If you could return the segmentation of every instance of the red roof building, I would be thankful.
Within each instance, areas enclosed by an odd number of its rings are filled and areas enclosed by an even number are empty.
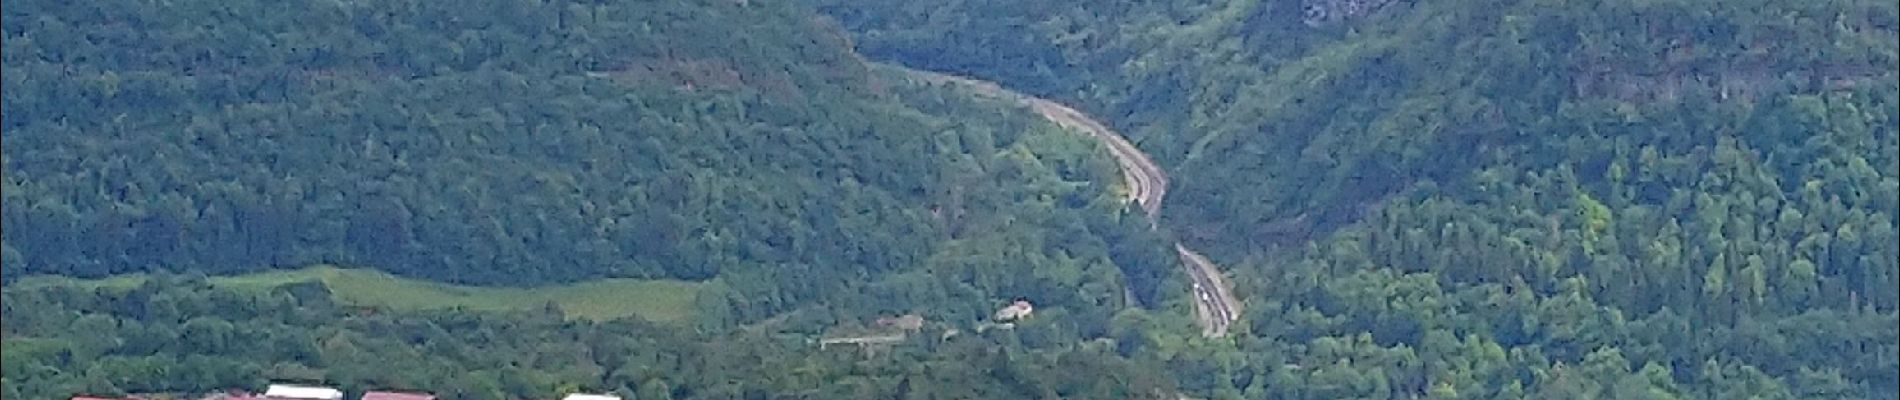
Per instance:
[[[436,397],[430,394],[420,393],[386,392],[384,391],[371,391],[364,394],[360,400],[435,400]]]

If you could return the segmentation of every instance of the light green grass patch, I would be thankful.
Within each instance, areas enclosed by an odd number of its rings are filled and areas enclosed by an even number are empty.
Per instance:
[[[325,265],[292,270],[282,270],[209,278],[214,286],[243,290],[263,290],[296,282],[321,281],[345,304],[407,310],[462,308],[484,311],[538,310],[550,301],[559,305],[569,317],[604,320],[635,316],[658,322],[682,322],[690,318],[694,299],[703,283],[673,280],[603,279],[566,285],[522,288],[465,286],[398,277],[381,271],[366,269],[349,269]],[[116,287],[125,288],[136,286],[146,279],[146,275],[123,275],[101,279],[76,279],[61,277],[27,277],[11,286],[25,288],[61,285],[84,288]]]

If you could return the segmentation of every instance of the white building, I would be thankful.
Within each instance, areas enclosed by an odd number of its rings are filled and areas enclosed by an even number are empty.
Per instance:
[[[263,397],[269,400],[343,400],[343,393],[339,390],[333,388],[292,385],[273,384],[269,386]]]
[[[621,400],[621,398],[617,396],[596,394],[572,393],[574,394],[569,394],[562,400]]]
[[[1018,299],[1008,306],[999,310],[993,315],[993,319],[999,322],[1008,322],[1018,320],[1029,316],[1033,311],[1033,305],[1026,300]]]

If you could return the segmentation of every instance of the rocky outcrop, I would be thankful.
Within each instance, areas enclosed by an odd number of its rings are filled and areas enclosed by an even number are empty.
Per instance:
[[[1309,26],[1316,27],[1359,18],[1398,2],[1398,0],[1302,0],[1302,7],[1304,11],[1303,22]]]

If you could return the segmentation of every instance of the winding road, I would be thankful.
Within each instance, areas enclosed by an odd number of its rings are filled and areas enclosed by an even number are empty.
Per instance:
[[[1121,168],[1125,185],[1129,190],[1126,198],[1142,208],[1153,229],[1159,229],[1157,217],[1168,188],[1168,176],[1151,159],[1123,136],[1085,114],[1056,102],[1009,90],[991,82],[939,73],[892,66],[905,72],[910,77],[935,84],[954,84],[972,89],[979,95],[1021,103],[1045,118],[1063,127],[1081,131],[1103,143]],[[1231,294],[1231,289],[1217,267],[1204,256],[1177,242],[1174,247],[1192,281],[1197,318],[1206,337],[1226,336],[1232,323],[1238,320],[1240,302]]]

